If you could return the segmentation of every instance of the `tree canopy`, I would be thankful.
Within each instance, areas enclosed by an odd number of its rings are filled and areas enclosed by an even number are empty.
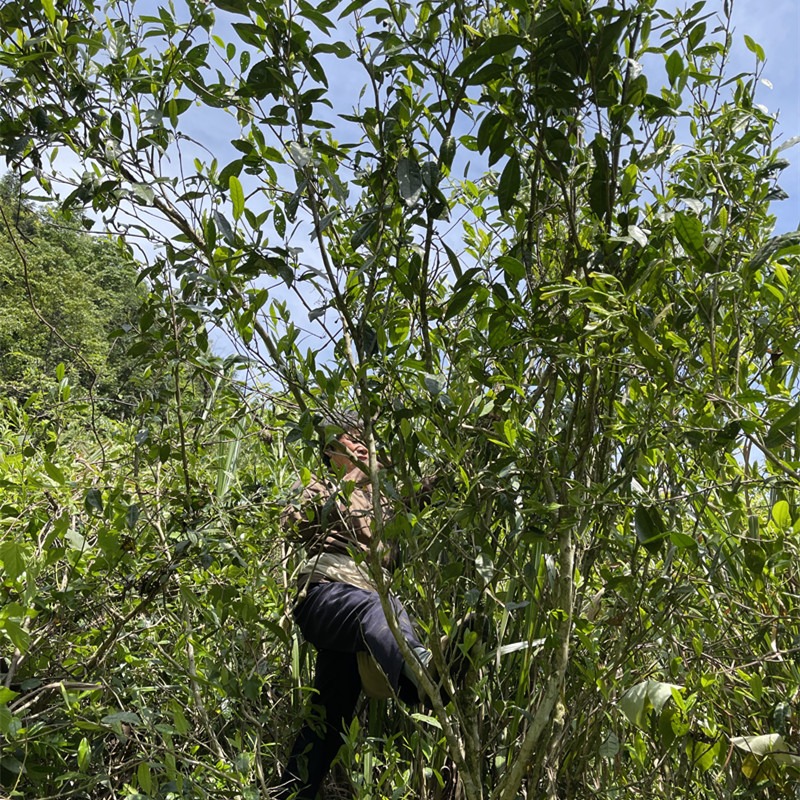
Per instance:
[[[758,75],[726,72],[732,39],[729,3],[667,9],[654,0],[463,2],[194,0],[159,8],[134,0],[10,1],[0,7],[0,150],[21,181],[58,202],[66,219],[96,218],[147,262],[138,273],[150,293],[129,352],[168,378],[160,403],[142,402],[134,428],[114,425],[79,452],[61,424],[7,402],[1,442],[7,460],[2,631],[9,653],[0,719],[5,740],[0,785],[23,796],[132,797],[266,796],[303,703],[307,652],[284,614],[295,558],[277,523],[293,479],[319,469],[314,418],[329,408],[353,407],[364,421],[373,486],[403,505],[400,513],[374,524],[401,550],[404,566],[380,592],[400,592],[434,644],[470,608],[490,623],[482,657],[453,703],[421,716],[386,703],[365,708],[349,738],[356,797],[676,797],[769,797],[793,791],[800,755],[795,713],[798,520],[798,232],[775,232],[770,208],[785,161],[773,143],[775,119],[754,101]],[[439,477],[430,505],[416,507],[412,490],[432,471]],[[193,375],[204,376],[206,394],[185,391]],[[223,336],[234,355],[214,355]]]

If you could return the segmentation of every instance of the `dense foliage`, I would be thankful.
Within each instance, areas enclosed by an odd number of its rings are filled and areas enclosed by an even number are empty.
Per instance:
[[[157,9],[136,1],[10,2],[0,7],[0,149],[26,186],[35,180],[73,219],[99,214],[124,247],[143,237],[155,253],[139,274],[149,293],[130,352],[164,378],[164,391],[141,402],[133,426],[107,420],[88,433],[79,408],[6,400],[1,418],[4,689],[0,689],[1,785],[8,795],[26,797],[267,797],[307,698],[308,654],[285,612],[298,555],[285,540],[277,519],[295,478],[319,470],[313,415],[329,407],[354,406],[365,421],[373,484],[396,501],[399,512],[375,525],[402,553],[391,587],[413,609],[441,667],[439,640],[468,609],[487,619],[489,632],[465,687],[427,716],[390,702],[366,703],[348,738],[344,763],[354,771],[331,781],[357,798],[782,797],[794,793],[800,766],[798,640],[798,252],[798,233],[775,234],[769,208],[783,163],[772,143],[774,119],[753,101],[758,75],[725,75],[731,41],[729,5],[666,11],[653,1],[407,2],[221,0]],[[431,471],[439,476],[430,506],[415,507],[412,489]],[[238,353],[221,363],[209,343],[215,328]],[[65,150],[84,167],[79,181],[60,165]],[[210,138],[224,129],[230,150]]]
[[[103,396],[108,411],[124,412],[124,405],[112,403],[145,386],[134,358],[126,356],[123,340],[137,318],[144,294],[136,288],[137,270],[127,251],[120,251],[110,240],[93,238],[56,214],[40,212],[23,200],[18,182],[7,174],[0,185],[0,377],[0,393],[26,399],[34,392],[56,387],[55,374],[59,363],[64,365],[64,375],[78,387]]]

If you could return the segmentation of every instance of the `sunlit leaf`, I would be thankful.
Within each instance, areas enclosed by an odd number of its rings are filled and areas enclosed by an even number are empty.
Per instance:
[[[417,162],[407,157],[403,157],[398,162],[397,169],[398,189],[401,197],[407,206],[414,206],[419,199],[422,193],[423,185],[421,169]]]
[[[782,529],[787,529],[791,527],[792,523],[791,513],[789,503],[784,500],[779,500],[773,505],[771,513],[772,518],[777,526]]]
[[[234,219],[238,220],[241,216],[244,210],[244,204],[245,200],[242,186],[238,178],[234,175],[230,175],[228,180],[231,200],[233,207],[233,213]]]

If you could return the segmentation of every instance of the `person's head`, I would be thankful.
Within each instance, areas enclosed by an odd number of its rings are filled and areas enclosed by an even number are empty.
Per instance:
[[[358,436],[357,431],[349,431],[342,434],[330,443],[327,450],[330,467],[335,471],[342,470],[347,473],[357,467],[364,471],[362,464],[367,464],[369,457],[368,449]]]
[[[331,412],[322,418],[318,424],[323,462],[331,469],[344,469],[346,473],[358,466],[358,462],[366,463],[368,459],[368,450],[363,441],[363,429],[358,419],[354,414],[347,412],[335,413]]]

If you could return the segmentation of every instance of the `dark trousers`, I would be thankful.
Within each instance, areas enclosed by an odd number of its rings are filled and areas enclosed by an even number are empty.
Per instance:
[[[342,745],[342,733],[352,722],[361,688],[356,653],[364,650],[371,652],[400,698],[411,705],[418,701],[417,689],[402,673],[403,659],[396,641],[389,628],[377,594],[345,583],[322,583],[311,585],[304,600],[293,609],[293,615],[303,634],[318,650],[314,682],[315,695],[313,713],[305,722],[295,742],[283,778],[279,799],[294,797],[298,800],[314,800],[334,758]],[[409,617],[399,602],[393,597],[392,601],[400,628],[412,648],[421,646],[413,630]]]

